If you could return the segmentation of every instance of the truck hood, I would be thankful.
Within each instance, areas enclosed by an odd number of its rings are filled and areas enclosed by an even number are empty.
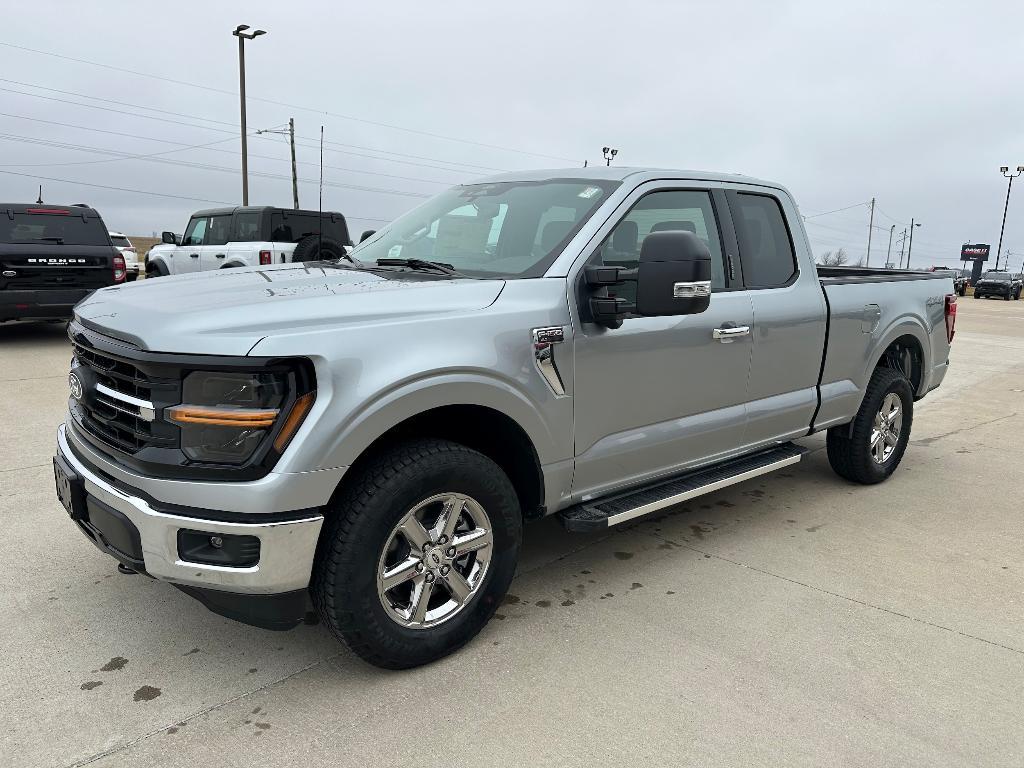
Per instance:
[[[442,275],[394,270],[364,271],[309,263],[230,269],[150,279],[99,290],[75,307],[75,315],[82,325],[145,350],[173,353],[245,355],[263,338],[278,332],[351,326],[406,319],[415,320],[441,314],[479,310],[495,302],[505,283],[501,280],[453,279]]]

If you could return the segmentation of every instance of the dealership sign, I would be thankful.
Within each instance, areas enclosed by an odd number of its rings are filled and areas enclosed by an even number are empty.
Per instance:
[[[961,261],[974,260],[987,261],[989,256],[990,248],[990,244],[962,244]]]

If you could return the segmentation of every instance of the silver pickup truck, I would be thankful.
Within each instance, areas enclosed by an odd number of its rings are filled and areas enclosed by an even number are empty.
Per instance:
[[[571,532],[603,529],[800,461],[805,449],[792,441],[826,429],[828,457],[839,476],[856,483],[880,483],[896,469],[908,444],[915,402],[943,382],[957,304],[950,277],[932,273],[816,267],[796,205],[783,186],[730,174],[604,168],[515,173],[453,188],[373,234],[343,259],[186,275],[99,290],[77,307],[69,332],[74,349],[67,422],[59,428],[55,472],[58,495],[76,526],[126,571],[169,582],[220,614],[264,628],[289,629],[317,611],[329,628],[367,661],[397,669],[430,662],[466,644],[491,617],[514,577],[524,522],[556,514]]]

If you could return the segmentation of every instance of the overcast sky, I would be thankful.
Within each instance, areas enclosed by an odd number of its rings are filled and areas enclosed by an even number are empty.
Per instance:
[[[32,201],[41,182],[46,203],[88,202],[99,209],[110,228],[145,236],[168,228],[181,233],[191,210],[240,201],[237,44],[230,31],[241,22],[269,32],[247,45],[249,129],[278,128],[296,118],[301,204],[316,209],[319,126],[326,128],[324,208],[343,211],[355,233],[381,224],[446,186],[505,169],[564,167],[600,161],[603,144],[619,148],[616,164],[735,171],[787,184],[802,208],[816,254],[842,246],[856,259],[865,255],[870,197],[877,197],[871,264],[882,264],[893,223],[897,239],[912,217],[924,225],[914,232],[913,265],[956,263],[961,242],[998,242],[1006,185],[998,167],[1024,165],[1024,2],[907,3],[566,1],[341,3],[337,2],[104,2],[99,6],[67,3],[64,11],[6,14],[0,41],[0,200]],[[250,138],[250,203],[291,205],[288,152],[283,136]],[[1024,262],[1024,177],[1010,203],[1003,248],[1012,250],[1015,270]],[[81,186],[69,180],[130,191]]]

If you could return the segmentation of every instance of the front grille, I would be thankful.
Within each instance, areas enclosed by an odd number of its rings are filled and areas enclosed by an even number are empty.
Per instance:
[[[146,447],[171,448],[177,445],[176,431],[168,425],[145,418],[139,405],[116,395],[121,394],[133,400],[152,402],[155,391],[163,399],[178,388],[176,382],[154,380],[130,361],[107,354],[74,340],[74,353],[79,366],[75,369],[84,382],[86,394],[72,406],[76,419],[89,434],[106,445],[119,451],[134,455]]]

